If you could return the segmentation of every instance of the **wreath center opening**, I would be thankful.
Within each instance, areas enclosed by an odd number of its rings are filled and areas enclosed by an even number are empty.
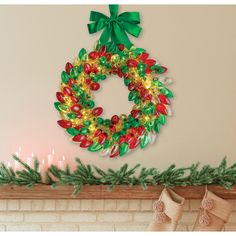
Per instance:
[[[116,115],[125,114],[129,114],[132,109],[133,105],[133,102],[127,102],[127,99],[129,94],[129,90],[125,86],[123,82],[123,78],[119,78],[118,76],[114,75],[110,75],[105,82],[101,82],[101,86],[99,91],[94,92],[93,96],[96,106],[103,107],[103,112],[101,116],[101,117],[106,118],[111,118],[113,115],[118,114]]]

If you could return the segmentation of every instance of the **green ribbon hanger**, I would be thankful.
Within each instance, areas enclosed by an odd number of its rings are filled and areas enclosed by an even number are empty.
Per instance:
[[[118,15],[118,5],[114,4],[115,5],[109,5],[110,17],[107,16],[102,13],[94,11],[91,11],[90,16],[90,21],[93,21],[87,25],[89,33],[92,34],[97,32],[103,29],[103,31],[100,37],[100,42],[102,46],[108,43],[109,39],[116,44],[124,44],[128,49],[133,45],[130,41],[127,34],[128,33],[134,36],[134,37],[138,37],[142,29],[138,24],[140,24],[140,17],[139,12],[125,12]]]

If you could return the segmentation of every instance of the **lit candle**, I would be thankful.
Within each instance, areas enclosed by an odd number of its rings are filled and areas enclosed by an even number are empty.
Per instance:
[[[56,163],[54,163],[56,160],[55,155],[55,151],[53,147],[51,154],[48,155],[47,160],[48,167],[49,167],[54,164]]]
[[[51,154],[50,152],[50,154],[48,154],[47,159],[47,166],[48,170],[52,165],[57,165],[56,161],[57,159],[55,155],[55,151],[53,147]],[[52,175],[50,175],[51,179],[55,181],[56,181],[56,177]]]
[[[31,167],[33,166],[33,162],[34,154],[32,151],[31,157],[28,157],[27,160],[27,165]]]
[[[47,181],[45,181],[46,179],[46,175],[45,174],[47,169],[46,166],[45,160],[43,159],[41,163],[39,165],[39,171],[42,178],[42,181],[45,182]]]
[[[39,165],[39,172],[42,173],[43,173],[43,172],[45,168],[45,160],[43,159]]]
[[[48,166],[49,168],[53,163],[53,155],[51,154],[49,154],[47,158]]]
[[[62,170],[65,170],[66,166],[65,157],[64,155],[62,158],[62,160],[58,161],[58,168]]]

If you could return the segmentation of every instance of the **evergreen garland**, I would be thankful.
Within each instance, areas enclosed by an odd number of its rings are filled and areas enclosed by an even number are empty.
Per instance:
[[[229,189],[236,183],[236,163],[228,167],[226,159],[225,157],[216,168],[209,165],[202,166],[201,168],[199,163],[193,164],[189,167],[185,168],[177,168],[175,164],[172,165],[162,172],[155,168],[145,168],[138,164],[131,168],[129,168],[128,164],[125,164],[118,170],[109,169],[105,171],[95,166],[86,165],[78,158],[76,158],[77,168],[73,171],[67,166],[65,170],[61,170],[57,166],[53,165],[45,172],[46,180],[44,180],[39,171],[39,162],[37,158],[34,159],[34,167],[32,168],[15,155],[13,155],[14,160],[18,162],[22,166],[22,170],[14,171],[12,168],[8,167],[3,163],[0,164],[0,185],[14,185],[31,187],[38,184],[51,185],[52,187],[56,187],[60,185],[69,185],[74,186],[74,190],[73,195],[76,196],[84,185],[108,185],[108,191],[110,191],[117,185],[126,185],[130,186],[135,185],[141,185],[144,190],[150,185],[163,185],[167,187],[182,186],[195,186],[217,184]]]

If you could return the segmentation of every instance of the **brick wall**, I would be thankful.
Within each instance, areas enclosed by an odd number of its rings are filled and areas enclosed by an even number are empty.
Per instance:
[[[83,231],[145,231],[148,224],[152,217],[152,200],[0,200],[0,231]],[[185,205],[185,211],[177,230],[182,231],[190,231],[198,213],[198,209],[200,205],[200,200],[188,200]],[[232,213],[229,221],[226,225],[225,230],[230,231],[236,230],[236,200],[231,200],[235,211]]]

